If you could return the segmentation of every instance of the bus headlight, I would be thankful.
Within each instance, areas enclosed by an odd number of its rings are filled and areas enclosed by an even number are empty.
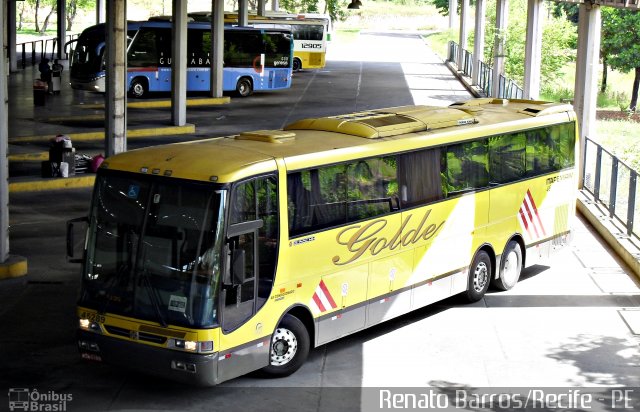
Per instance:
[[[79,325],[80,329],[97,333],[102,333],[101,327],[98,323],[90,321],[89,319],[81,318],[79,320]]]
[[[170,339],[168,342],[168,347],[184,351],[191,352],[203,353],[208,352],[212,352],[214,348],[213,341],[193,341],[178,339]]]

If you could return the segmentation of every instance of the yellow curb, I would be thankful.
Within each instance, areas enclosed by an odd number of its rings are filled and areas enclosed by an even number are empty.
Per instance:
[[[27,274],[28,268],[27,262],[26,258],[20,257],[21,256],[10,255],[6,262],[0,263],[0,280],[3,279],[15,278],[23,276]]]
[[[62,189],[83,188],[92,187],[95,180],[95,175],[88,175],[86,176],[80,176],[65,178],[44,178],[39,180],[9,183],[9,193],[26,192],[32,192]]]
[[[188,124],[183,126],[174,126],[151,128],[132,129],[127,131],[127,138],[153,137],[160,136],[195,133],[195,125],[191,124]],[[104,131],[95,131],[97,132],[74,133],[67,134],[72,141],[91,141],[104,140],[105,136]],[[32,142],[46,142],[55,135],[41,135],[39,136],[28,136],[14,137],[9,139],[9,143]]]
[[[48,160],[49,156],[49,152],[38,152],[34,153],[14,154],[7,155],[10,162],[21,161],[19,162],[32,161],[41,161]]]
[[[103,113],[101,114],[84,115],[78,116],[76,115],[68,116],[52,117],[41,119],[42,122],[70,122],[93,121],[99,121],[105,119],[105,114]]]
[[[187,107],[205,106],[226,104],[230,103],[230,97],[222,97],[220,98],[195,98],[187,99],[186,102]],[[145,109],[150,108],[167,108],[171,107],[171,100],[152,100],[148,101],[143,101],[127,102],[127,108]],[[104,104],[88,104],[84,105],[79,105],[76,107],[83,109],[104,109]]]

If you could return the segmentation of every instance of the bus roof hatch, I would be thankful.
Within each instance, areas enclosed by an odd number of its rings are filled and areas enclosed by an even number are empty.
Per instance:
[[[286,126],[283,130],[312,130],[334,132],[372,139],[395,136],[404,134],[476,123],[477,119],[467,112],[458,109],[429,106],[403,106],[391,108],[374,110],[344,115],[311,119],[306,119],[295,122]]]

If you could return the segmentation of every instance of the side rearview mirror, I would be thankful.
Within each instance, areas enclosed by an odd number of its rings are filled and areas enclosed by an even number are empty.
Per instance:
[[[245,268],[246,266],[246,257],[245,250],[241,249],[234,249],[231,254],[231,274],[232,280],[234,285],[239,285],[244,283],[246,276]]]
[[[68,220],[67,223],[67,236],[66,249],[67,258],[68,262],[73,263],[82,263],[84,259],[80,258],[74,258],[74,252],[76,248],[75,239],[74,235],[75,231],[74,224],[77,223],[84,223],[82,226],[82,230],[86,237],[86,232],[88,221],[89,221],[87,216]],[[82,247],[83,252],[84,250],[84,243],[85,239],[83,238]]]

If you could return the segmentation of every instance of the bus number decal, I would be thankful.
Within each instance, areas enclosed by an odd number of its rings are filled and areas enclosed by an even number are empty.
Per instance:
[[[351,255],[344,258],[338,255],[334,256],[332,260],[335,265],[345,265],[353,262],[360,258],[368,251],[373,257],[386,249],[393,250],[397,249],[400,245],[405,246],[411,245],[423,240],[428,240],[435,236],[445,222],[444,220],[437,224],[433,223],[427,224],[432,209],[429,209],[424,215],[417,228],[403,232],[411,220],[413,215],[407,216],[393,236],[389,239],[376,236],[387,226],[387,221],[383,219],[373,221],[364,225],[353,225],[339,232],[336,239],[338,244],[346,246]]]
[[[101,323],[105,323],[105,317],[96,313],[86,312],[82,312],[79,314],[79,318],[84,319],[86,319],[92,322]]]
[[[315,237],[314,236],[310,236],[305,238],[296,240],[292,242],[290,242],[290,246],[295,246],[303,244],[310,242],[315,241]]]
[[[303,48],[312,49],[321,49],[322,47],[322,45],[320,44],[302,43],[301,47]]]

